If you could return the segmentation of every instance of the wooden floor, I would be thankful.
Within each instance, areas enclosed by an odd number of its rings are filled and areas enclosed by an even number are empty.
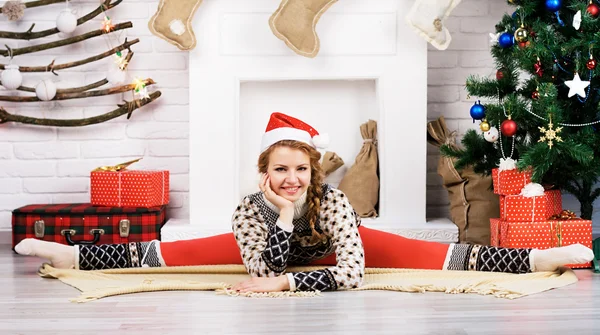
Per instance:
[[[258,299],[218,296],[211,292],[156,292],[116,296],[81,304],[71,303],[68,299],[79,295],[77,290],[53,279],[42,279],[35,273],[42,260],[36,258],[14,255],[9,246],[0,245],[0,334],[191,334],[288,334],[311,333],[344,334],[564,334],[600,334],[600,275],[587,270],[576,270],[580,281],[574,285],[515,300],[509,300],[470,294],[451,295],[442,293],[429,293],[421,294],[380,291],[352,292],[329,292],[318,298]]]

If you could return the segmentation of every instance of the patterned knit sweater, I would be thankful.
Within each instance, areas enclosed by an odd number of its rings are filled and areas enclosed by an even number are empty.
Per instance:
[[[290,283],[290,290],[309,291],[323,291],[356,288],[362,284],[364,273],[364,250],[358,231],[360,219],[350,204],[347,197],[340,191],[324,183],[320,214],[314,228],[327,237],[326,242],[309,243],[312,234],[307,216],[308,205],[305,194],[294,203],[295,209],[293,224],[293,231],[288,231],[279,219],[279,209],[265,198],[262,191],[245,197],[234,212],[232,219],[232,228],[246,268],[250,275],[258,277],[273,277],[286,274]],[[337,265],[322,270],[292,273],[286,273],[287,265],[303,265],[332,254],[336,254]]]

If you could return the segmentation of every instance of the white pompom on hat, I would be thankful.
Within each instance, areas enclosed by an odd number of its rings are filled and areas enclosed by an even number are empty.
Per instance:
[[[314,128],[302,121],[282,113],[277,112],[271,114],[270,119],[262,138],[261,145],[261,152],[263,152],[272,145],[283,140],[293,140],[303,142],[308,144],[314,148],[325,149],[329,144],[329,136],[326,134],[319,134]]]

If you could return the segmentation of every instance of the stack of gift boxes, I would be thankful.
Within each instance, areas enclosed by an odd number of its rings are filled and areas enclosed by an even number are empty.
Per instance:
[[[543,195],[531,196],[522,191],[525,186],[531,183],[531,172],[526,171],[493,169],[492,173],[494,193],[498,194],[500,198],[500,218],[490,218],[490,245],[511,248],[528,248],[545,249],[579,243],[588,247],[592,248],[592,221],[578,218],[573,215],[566,215],[562,208],[562,196],[560,190],[544,190]],[[586,264],[568,265],[573,268],[591,268],[591,262]]]
[[[12,222],[13,248],[25,238],[34,238],[66,244],[101,244],[139,242],[160,239],[161,228],[166,222],[166,206],[169,202],[169,170],[127,170],[129,165],[140,160],[138,159],[114,166],[99,167],[91,172],[90,203],[40,204],[31,204],[13,210]]]

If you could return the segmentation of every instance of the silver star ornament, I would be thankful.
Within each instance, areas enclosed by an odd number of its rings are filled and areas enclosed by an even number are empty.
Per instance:
[[[587,81],[582,81],[579,76],[576,72],[573,80],[567,81],[565,81],[565,85],[570,88],[569,89],[568,96],[569,98],[576,94],[580,96],[581,98],[585,98],[586,96],[585,88],[589,86],[591,82]]]
[[[498,33],[494,34],[495,33],[489,33],[490,40],[490,44],[493,45],[497,44],[498,42],[499,36],[502,34]]]

